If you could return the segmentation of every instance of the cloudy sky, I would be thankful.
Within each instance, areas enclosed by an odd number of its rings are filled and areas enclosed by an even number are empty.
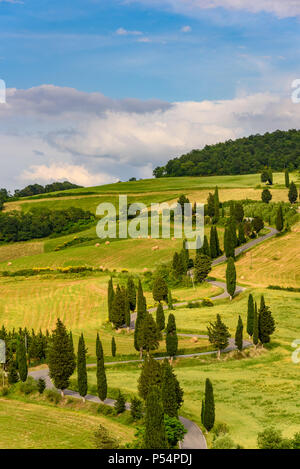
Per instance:
[[[34,182],[45,183],[55,180],[68,180],[85,186],[101,184],[131,177],[151,177],[153,168],[194,148],[254,133],[300,127],[300,105],[291,101],[292,81],[300,77],[300,0],[42,0],[0,0],[0,78],[6,82],[6,104],[0,104],[0,149],[1,161],[0,186],[15,189]]]

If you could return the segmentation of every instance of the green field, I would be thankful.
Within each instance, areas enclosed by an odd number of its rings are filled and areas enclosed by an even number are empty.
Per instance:
[[[175,365],[175,371],[184,389],[184,403],[181,413],[201,425],[200,417],[205,379],[210,378],[214,385],[217,421],[227,423],[230,428],[230,434],[235,441],[247,448],[255,448],[257,434],[266,426],[274,425],[282,430],[285,436],[290,437],[300,428],[299,404],[300,400],[300,377],[297,365],[292,362],[291,355],[294,350],[290,344],[299,336],[300,324],[300,294],[284,292],[275,292],[268,290],[254,290],[256,300],[264,292],[266,301],[270,305],[277,324],[277,329],[274,335],[272,346],[263,352],[251,352],[248,358],[238,359],[232,354],[223,357],[220,362],[215,358],[179,359]],[[178,327],[183,331],[192,330],[205,333],[207,322],[215,318],[216,312],[221,314],[233,334],[239,313],[245,322],[247,295],[243,294],[232,302],[221,302],[213,308],[188,309],[179,309],[175,311]],[[128,394],[137,393],[137,381],[140,374],[140,365],[115,365],[107,367],[108,385],[116,390],[122,382],[122,390]],[[95,392],[95,370],[89,370],[90,391]]]
[[[86,412],[79,412],[80,408],[80,404],[74,410],[61,407],[48,406],[38,402],[36,403],[0,398],[0,449],[94,449],[93,434],[100,424],[109,429],[110,434],[122,443],[131,441],[134,433],[134,429],[123,424],[115,422],[102,416],[90,415]]]
[[[300,288],[299,224],[292,227],[292,231],[281,237],[274,238],[256,247],[239,258],[236,264],[238,282],[247,287],[247,291],[232,300],[220,300],[212,308],[177,308],[174,312],[179,332],[205,334],[207,325],[219,312],[233,336],[239,314],[246,323],[247,300],[250,290],[258,301],[262,292],[275,317],[277,328],[270,347],[266,350],[244,352],[244,359],[232,353],[222,357],[220,363],[214,358],[179,359],[175,362],[176,372],[185,391],[184,403],[181,413],[200,425],[200,414],[205,380],[208,376],[214,383],[217,421],[226,423],[230,428],[230,436],[238,443],[247,448],[255,448],[257,433],[272,424],[283,430],[285,436],[290,436],[300,429],[299,406],[300,398],[299,367],[291,362],[292,342],[299,338],[300,322],[300,293],[268,290],[267,285]],[[66,275],[54,273],[27,277],[0,277],[0,327],[4,324],[8,329],[23,327],[46,330],[53,329],[58,316],[73,332],[76,348],[79,335],[83,332],[87,343],[89,363],[95,363],[95,338],[98,331],[103,343],[106,362],[111,360],[111,337],[115,337],[117,344],[117,360],[139,357],[133,346],[133,331],[114,331],[107,321],[107,284],[110,272],[82,275]],[[124,281],[125,275],[119,274],[124,269],[137,276],[171,260],[174,253],[182,248],[182,240],[140,239],[112,240],[108,246],[96,236],[95,226],[78,233],[59,237],[4,245],[0,246],[0,272],[39,267],[91,266],[115,271],[120,281]],[[129,202],[140,201],[148,205],[152,202],[173,201],[183,192],[193,201],[205,202],[208,194],[218,185],[221,201],[246,198],[259,200],[261,193],[260,175],[169,178],[140,181],[73,190],[55,198],[22,200],[6,204],[5,210],[19,209],[28,210],[33,207],[64,208],[75,205],[94,212],[100,202],[116,202],[119,193],[129,194]],[[68,409],[43,406],[38,402],[23,402],[0,399],[0,427],[2,431],[1,446],[6,447],[24,447],[89,448],[91,431],[98,417]],[[113,394],[119,388],[128,395],[136,393],[140,364],[107,366],[109,392]],[[221,290],[206,284],[195,288],[178,288],[171,291],[174,298],[179,301],[195,300],[219,294]],[[195,343],[191,338],[180,338],[179,348],[182,353],[207,351],[211,348],[207,341],[202,339]],[[283,174],[274,174],[273,201],[288,200]],[[132,428],[124,426],[124,431],[114,421],[110,425],[116,435],[124,433],[124,440],[132,438]],[[225,279],[225,265],[219,265],[212,270],[211,275],[218,279]],[[84,238],[82,244],[56,251],[63,243],[72,241],[75,237]],[[90,391],[95,393],[95,371],[92,367],[88,372]],[[17,442],[15,434],[20,421],[28,422]],[[40,412],[49,427],[49,440],[38,418]],[[153,307],[154,303],[151,292],[146,291],[147,305]],[[221,247],[223,242],[223,227],[218,228]],[[163,340],[157,353],[165,354],[165,345]],[[299,182],[299,177],[295,174],[290,177]],[[72,435],[69,430],[72,426],[77,429]],[[205,226],[207,235],[211,226]],[[40,431],[43,438],[37,439]],[[61,432],[56,428],[61,424]]]

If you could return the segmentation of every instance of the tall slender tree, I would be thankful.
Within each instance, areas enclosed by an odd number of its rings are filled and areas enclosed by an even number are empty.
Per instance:
[[[225,227],[224,236],[224,247],[225,253],[227,258],[231,258],[230,257],[234,258],[235,254],[235,248],[234,241],[231,234],[231,231],[228,226]]]
[[[262,295],[261,300],[261,305],[259,311],[258,317],[258,321],[259,339],[263,347],[264,343],[265,344],[270,342],[270,336],[274,333],[276,328],[275,326],[275,322],[269,307],[265,304],[264,298]]]
[[[112,315],[112,308],[114,297],[114,290],[112,277],[110,277],[110,279],[108,283],[108,292],[107,296],[108,302],[108,317],[110,322],[114,321],[113,320]]]
[[[145,428],[144,441],[144,447],[147,449],[167,449],[169,445],[168,444],[164,420],[164,413],[160,389],[156,386],[152,386],[148,394],[146,402]]]
[[[101,401],[105,400],[107,396],[107,381],[105,369],[104,364],[104,357],[102,344],[98,333],[97,332],[96,346],[97,368],[97,387],[98,395]]]
[[[297,201],[298,195],[297,188],[294,182],[292,181],[290,184],[289,188],[288,197],[291,204],[293,204]]]
[[[116,356],[116,350],[117,350],[116,346],[116,342],[114,337],[112,337],[111,346],[111,350],[113,358],[114,357]]]
[[[140,337],[140,330],[143,320],[144,317],[146,313],[146,306],[142,285],[140,280],[139,280],[137,296],[137,317],[135,322],[134,341],[134,345],[135,349],[141,353],[143,352],[142,347],[139,339]]]
[[[235,335],[235,344],[239,352],[240,350],[240,353],[243,349],[243,323],[240,315],[239,317]]]
[[[178,340],[176,328],[176,322],[174,314],[171,313],[168,318],[168,322],[166,332],[166,345],[167,353],[170,357],[172,361],[173,357],[177,354],[178,346]]]
[[[165,359],[161,367],[162,369],[162,385],[161,383],[163,405],[165,414],[171,417],[178,417],[178,412],[183,402],[183,391],[176,376],[172,367],[167,359]]]
[[[27,357],[25,345],[23,338],[21,337],[19,341],[17,346],[18,350],[17,357],[18,363],[18,368],[19,374],[21,381],[25,382],[27,379],[28,374]]]
[[[129,302],[130,309],[132,312],[135,311],[136,305],[136,289],[134,281],[132,277],[130,276],[127,281],[127,290]]]
[[[232,300],[236,290],[236,270],[234,260],[233,258],[229,258],[227,262],[226,276],[226,280],[227,292],[228,292],[230,296],[230,300]]]
[[[215,404],[214,399],[213,386],[210,380],[207,377],[205,385],[205,396],[204,407],[203,424],[206,430],[209,431],[214,427],[215,419]]]
[[[153,358],[151,354],[150,356],[146,356],[142,366],[141,374],[138,380],[138,390],[139,394],[142,399],[146,400],[149,390],[151,386],[156,385],[161,386],[162,376],[162,368],[158,361]]]
[[[287,167],[285,170],[285,184],[286,188],[289,188],[290,183],[289,172]]]
[[[282,205],[280,204],[277,211],[276,220],[276,228],[280,233],[283,229],[284,225],[284,219],[283,214]]]
[[[249,294],[248,301],[247,320],[247,332],[250,339],[253,335],[254,325],[254,302],[253,295],[251,294]]]
[[[255,347],[256,348],[259,342],[259,332],[258,313],[257,304],[255,301],[254,311],[253,330],[253,343]]]
[[[169,288],[168,297],[168,308],[169,310],[173,310],[175,309],[174,306],[173,302],[172,293],[170,289]]]
[[[158,301],[159,302],[163,301],[167,301],[168,295],[168,288],[166,282],[162,276],[159,275],[154,279],[152,292],[154,301]]]
[[[78,390],[81,397],[82,395],[83,401],[85,401],[85,397],[87,393],[88,383],[87,379],[86,356],[87,350],[85,346],[85,343],[83,334],[81,334],[78,343],[77,366],[77,372]]]
[[[161,333],[158,328],[156,323],[153,318],[152,314],[147,311],[143,319],[140,330],[139,334],[139,338],[140,346],[144,351],[145,349],[148,355],[152,350],[156,350],[159,346],[159,341],[161,338]]]
[[[64,391],[68,386],[70,377],[74,372],[76,367],[76,363],[72,339],[63,323],[58,319],[49,344],[48,351],[48,361],[50,376],[54,383],[55,387],[61,390],[62,395],[64,395]]]
[[[212,267],[212,263],[211,258],[203,254],[202,254],[197,253],[194,265],[194,279],[195,283],[202,283],[207,277]]]
[[[161,303],[159,303],[156,312],[156,323],[159,330],[162,331],[165,329],[165,316],[163,307]]]
[[[214,259],[218,257],[217,243],[216,238],[216,233],[215,226],[213,225],[211,226],[210,235],[210,248],[211,258]]]

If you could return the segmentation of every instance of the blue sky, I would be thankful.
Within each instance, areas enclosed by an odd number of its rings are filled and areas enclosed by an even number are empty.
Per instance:
[[[24,3],[0,3],[0,58],[1,74],[9,87],[26,88],[46,83],[71,87],[88,92],[97,91],[114,98],[134,97],[142,99],[154,98],[176,101],[232,98],[240,88],[249,91],[265,91],[268,72],[280,76],[289,72],[296,73],[299,69],[299,42],[300,36],[299,17],[279,18],[272,12],[251,13],[247,11],[219,8],[208,10],[197,9],[193,16],[189,11],[183,14],[166,7],[167,2],[145,2],[125,2],[116,0],[48,1],[24,0]],[[129,34],[116,34],[119,28],[126,30]],[[181,31],[185,26],[189,26],[190,32]],[[275,86],[272,76],[271,89]]]
[[[28,182],[43,182],[72,175],[74,181],[88,185],[134,176],[149,177],[155,166],[196,147],[252,133],[299,126],[299,106],[291,105],[291,82],[300,76],[299,46],[300,42],[300,6],[292,0],[108,0],[37,1],[0,0],[0,76],[7,84],[7,105],[0,107],[2,154],[5,164],[1,184],[16,187]]]

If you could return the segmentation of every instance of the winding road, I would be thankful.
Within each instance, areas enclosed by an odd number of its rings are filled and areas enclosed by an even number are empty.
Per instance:
[[[180,420],[187,430],[186,434],[183,441],[180,445],[180,449],[207,449],[207,442],[200,428],[192,421],[180,416]],[[237,256],[266,240],[272,237],[278,233],[276,229],[268,227],[269,233],[253,240],[235,249],[235,255]],[[28,374],[36,380],[41,378],[45,379],[47,389],[54,389],[54,386],[49,376],[49,369],[45,368],[39,370],[33,371]],[[222,293],[210,299],[214,301],[227,298],[229,295],[226,288],[226,283],[208,279],[207,282],[215,286],[224,290]],[[189,358],[216,354],[217,350],[205,352],[182,355],[178,355],[177,358]],[[221,352],[226,353],[235,350],[236,348],[234,339],[230,337],[228,347]],[[114,362],[106,362],[106,365],[137,363],[144,360],[130,360]],[[77,392],[70,390],[65,390],[65,395],[78,399],[83,399]],[[104,404],[97,396],[91,395],[87,395],[85,400],[92,402]],[[179,336],[200,338],[207,339],[207,335],[187,334],[178,334]],[[226,256],[222,256],[214,260],[212,264],[217,265],[226,261]],[[107,398],[104,402],[105,405],[114,406],[115,400]],[[136,313],[131,314],[131,328],[134,328],[134,324],[136,319]],[[235,294],[236,295],[246,290],[244,287],[237,286]],[[243,346],[244,348],[252,346],[252,342],[244,341]],[[173,304],[179,307],[187,305],[187,302]],[[156,360],[162,360],[166,358],[164,355],[163,357],[155,357]],[[130,409],[130,404],[126,402],[126,410]],[[148,312],[154,312],[157,308],[151,308]],[[88,367],[95,367],[95,364],[89,364]],[[167,309],[166,305],[163,309]]]

